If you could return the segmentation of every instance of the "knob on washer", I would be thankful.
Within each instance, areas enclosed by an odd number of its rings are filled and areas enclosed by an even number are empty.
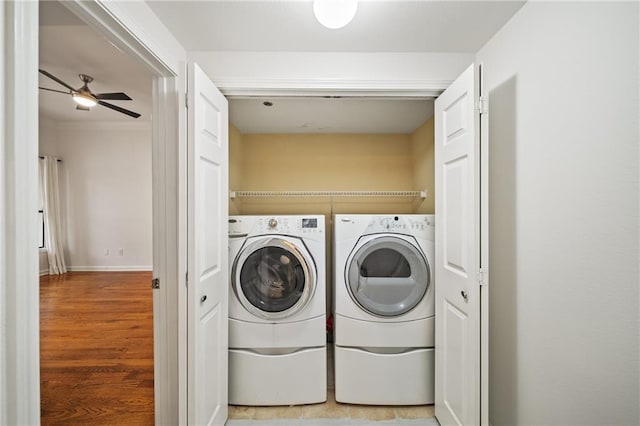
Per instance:
[[[269,220],[268,225],[270,228],[274,228],[276,227],[278,223],[276,219],[273,218]]]

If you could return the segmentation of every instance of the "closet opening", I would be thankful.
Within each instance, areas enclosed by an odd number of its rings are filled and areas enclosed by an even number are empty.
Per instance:
[[[382,420],[400,418],[430,418],[434,416],[433,402],[380,400],[376,403],[344,403],[336,401],[334,357],[336,299],[341,293],[336,291],[335,268],[334,219],[343,215],[382,215],[397,219],[409,215],[434,215],[434,97],[371,96],[227,96],[229,103],[229,216],[234,217],[247,215],[275,219],[290,215],[320,215],[324,217],[325,229],[324,235],[325,255],[320,264],[324,266],[325,285],[327,361],[327,402],[322,404],[303,404],[280,408],[273,417],[349,417]],[[230,405],[229,419],[275,414],[269,407],[257,407],[252,404]],[[231,390],[234,385],[234,369],[230,365],[229,380]],[[397,382],[407,378],[399,373],[396,378],[385,379]],[[395,349],[386,348],[387,356],[392,356]],[[372,256],[379,261],[383,250]],[[429,388],[433,394],[433,376]],[[425,336],[430,332],[424,327]]]

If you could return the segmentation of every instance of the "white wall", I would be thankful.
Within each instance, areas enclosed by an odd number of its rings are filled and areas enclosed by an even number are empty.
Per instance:
[[[638,59],[638,3],[569,3],[529,2],[476,56],[484,63],[490,102],[490,418],[492,425],[639,424],[639,386],[638,159]]]
[[[56,157],[58,156],[57,147],[57,142],[58,140],[56,123],[49,119],[39,116],[39,151],[42,156],[44,151],[48,155]],[[40,249],[39,256],[39,271],[40,275],[45,275],[49,273],[48,257],[45,249]]]
[[[43,155],[46,151],[46,155],[54,156],[58,156],[58,131],[56,122],[40,115],[38,123],[39,125],[39,134],[38,139],[40,155]]]
[[[416,52],[412,53],[314,52],[204,52],[188,52],[190,59],[197,62],[224,94],[236,95],[274,92],[279,93],[285,92],[300,95],[310,95],[337,88],[343,95],[347,93],[354,94],[364,91],[388,92],[396,94],[415,95],[415,90],[422,90],[436,96],[449,85],[473,60],[473,54],[465,53]]]
[[[65,259],[70,270],[152,270],[152,228],[151,123],[56,123],[41,126],[40,141],[40,155],[55,155],[62,159],[60,174],[63,222],[66,238]],[[123,254],[119,255],[119,249],[124,249]]]

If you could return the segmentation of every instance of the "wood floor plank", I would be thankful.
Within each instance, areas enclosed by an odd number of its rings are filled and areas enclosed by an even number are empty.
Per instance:
[[[153,320],[152,291],[150,287],[151,272],[73,272],[58,276],[43,276],[40,281],[41,425],[154,425]]]

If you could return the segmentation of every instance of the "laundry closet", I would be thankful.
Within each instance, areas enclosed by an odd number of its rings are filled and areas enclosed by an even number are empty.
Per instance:
[[[412,101],[424,112],[423,119],[412,119],[416,126],[414,130],[403,133],[329,133],[318,123],[314,129],[308,122],[322,123],[320,119],[310,117],[300,125],[301,133],[283,133],[243,132],[234,124],[234,120],[251,121],[241,115],[245,109],[239,109],[234,116],[234,100],[230,99],[229,151],[229,189],[232,196],[229,203],[229,215],[265,215],[324,214],[326,227],[328,312],[331,312],[331,291],[332,245],[331,219],[334,214],[434,214],[434,137],[433,100]],[[285,196],[235,196],[242,191],[268,192],[303,191],[317,191],[424,192],[425,194],[381,196]],[[271,102],[272,106],[263,106],[266,114],[283,102],[269,98],[251,100],[255,105]],[[390,102],[380,99],[372,102]]]
[[[322,122],[323,118],[310,116],[300,122],[288,123],[286,131],[265,131],[251,123],[251,118],[242,115],[246,108],[234,108],[236,102],[251,103],[251,114],[262,121],[289,99],[230,99],[229,150],[229,215],[279,216],[288,215],[324,215],[326,255],[326,280],[327,338],[330,344],[334,338],[331,331],[334,293],[333,254],[333,217],[340,214],[434,214],[434,125],[432,100],[411,100],[419,111],[409,124],[405,123],[402,131],[384,132],[373,117],[369,128],[360,126],[361,131],[334,131],[338,128]],[[333,102],[347,103],[351,100],[337,99],[321,99],[326,106]],[[328,377],[328,386],[332,388],[332,377]],[[374,102],[384,103],[388,100],[380,99]],[[307,190],[311,195],[298,194]]]

